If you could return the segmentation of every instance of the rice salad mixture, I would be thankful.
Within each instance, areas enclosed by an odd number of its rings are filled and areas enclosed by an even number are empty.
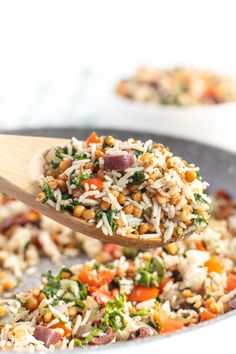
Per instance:
[[[186,240],[181,240],[147,252],[118,246],[113,244],[105,244],[78,234],[77,241],[92,259],[84,264],[76,264],[69,268],[63,267],[58,274],[53,274],[49,271],[43,275],[42,282],[34,289],[18,293],[14,296],[0,300],[0,347],[4,350],[31,351],[52,351],[56,349],[69,349],[92,345],[99,345],[168,333],[198,324],[216,317],[236,308],[236,205],[224,191],[219,191],[213,199],[214,214],[209,221],[209,227],[198,235],[194,233]],[[10,199],[5,202],[0,210],[4,216],[4,204],[7,208],[3,223],[7,223]],[[9,237],[5,232],[4,237]]]
[[[236,86],[234,81],[227,77],[219,75],[209,71],[199,70],[188,68],[177,68],[162,70],[156,70],[144,67],[137,70],[133,77],[129,78],[118,83],[116,90],[117,94],[125,98],[141,102],[177,106],[190,106],[206,104],[219,104],[236,100]]]
[[[128,237],[149,239],[158,237],[165,243],[186,237],[193,232],[199,232],[207,226],[208,214],[210,200],[204,193],[208,184],[203,182],[198,169],[194,164],[189,164],[181,158],[173,155],[169,148],[149,140],[143,143],[139,140],[130,139],[122,141],[109,136],[98,137],[96,133],[92,133],[85,142],[81,142],[74,138],[65,146],[51,149],[45,156],[45,169],[44,176],[40,176],[39,183],[41,190],[37,197],[37,201],[47,203],[59,211],[68,211],[76,217],[81,218],[101,229],[104,234],[112,236],[114,233],[123,237]]]

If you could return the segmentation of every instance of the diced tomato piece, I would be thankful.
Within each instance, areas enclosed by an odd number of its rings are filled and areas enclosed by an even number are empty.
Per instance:
[[[215,192],[216,197],[220,197],[226,199],[226,200],[230,200],[231,198],[230,194],[226,191],[222,189],[220,189]]]
[[[214,255],[213,254],[207,262],[205,262],[204,267],[205,265],[208,269],[208,271],[209,273],[214,272],[221,274],[222,273],[223,267],[222,262],[219,260],[217,256]]]
[[[98,271],[96,275],[94,275],[90,268],[89,268],[85,266],[81,271],[80,275],[79,276],[80,281],[87,284],[92,286],[99,287],[105,284],[109,283],[113,280],[115,276],[114,272],[111,271],[107,269],[99,271]]]
[[[204,309],[201,313],[200,318],[200,322],[202,322],[215,318],[217,315],[206,309]]]
[[[171,281],[173,281],[173,278],[170,277],[168,278],[163,279],[160,285],[160,292],[162,292],[166,284],[170,282]]]
[[[179,330],[183,328],[183,323],[181,319],[173,319],[169,317],[167,319],[160,324],[160,330],[159,332],[160,334],[164,334],[176,331],[177,330]]]
[[[89,189],[93,189],[91,187],[92,185],[96,186],[97,189],[100,190],[103,188],[103,183],[102,179],[101,179],[97,177],[94,177],[86,180],[81,181],[81,185],[82,184],[84,188],[86,183],[87,185],[88,183]]]
[[[227,275],[227,291],[229,292],[235,289],[236,287],[236,273],[232,272],[228,272]]]
[[[95,143],[99,143],[100,141],[100,139],[94,131],[87,139],[86,142],[86,144],[89,148],[90,144]]]
[[[155,287],[150,287],[142,285],[136,285],[128,296],[128,301],[133,301],[140,302],[145,301],[151,299],[155,299],[159,293],[159,288]]]

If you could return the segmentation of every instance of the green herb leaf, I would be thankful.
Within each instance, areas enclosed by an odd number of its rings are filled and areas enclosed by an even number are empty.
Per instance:
[[[91,178],[91,174],[87,172],[85,172],[78,175],[72,175],[71,179],[71,183],[76,185],[77,188],[83,189],[83,185],[82,187],[81,181],[86,180]]]
[[[197,193],[194,194],[195,200],[195,201],[201,203],[205,203],[209,204],[204,198],[201,194]]]
[[[130,177],[128,185],[130,186],[131,185],[135,185],[143,183],[145,179],[145,175],[144,171],[139,171],[135,172],[133,176]]]
[[[74,159],[77,160],[83,160],[88,158],[86,154],[84,153],[85,154],[81,154],[75,153],[73,156]]]
[[[45,203],[51,198],[52,194],[52,192],[47,182],[44,182],[42,189],[42,190],[45,194],[45,199],[44,197],[43,203]]]
[[[116,223],[114,219],[114,212],[110,209],[105,213],[107,214],[107,218],[110,226],[111,226],[112,231],[114,231],[116,227]]]

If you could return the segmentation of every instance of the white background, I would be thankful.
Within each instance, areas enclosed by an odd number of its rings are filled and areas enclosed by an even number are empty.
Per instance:
[[[187,0],[173,0],[157,1],[148,0],[90,1],[13,1],[9,0],[0,2],[0,114],[1,128],[9,128],[49,125],[92,123],[94,114],[99,121],[106,107],[113,84],[118,77],[134,71],[136,67],[144,64],[156,67],[174,65],[189,65],[218,70],[236,75],[236,62],[235,39],[236,34],[235,1]]]

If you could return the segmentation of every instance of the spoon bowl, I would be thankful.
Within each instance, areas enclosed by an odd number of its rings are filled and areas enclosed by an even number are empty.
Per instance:
[[[0,153],[2,160],[0,167],[0,190],[15,197],[29,206],[61,224],[67,226],[75,231],[104,242],[115,243],[123,246],[139,248],[145,249],[158,247],[164,245],[160,237],[149,239],[143,239],[135,237],[120,236],[115,234],[111,236],[105,234],[93,224],[89,223],[82,219],[73,216],[66,212],[58,212],[53,208],[47,204],[41,204],[35,200],[39,190],[37,179],[43,173],[44,155],[51,147],[62,146],[66,144],[69,140],[57,138],[51,138],[27,136],[7,135],[0,135]]]

